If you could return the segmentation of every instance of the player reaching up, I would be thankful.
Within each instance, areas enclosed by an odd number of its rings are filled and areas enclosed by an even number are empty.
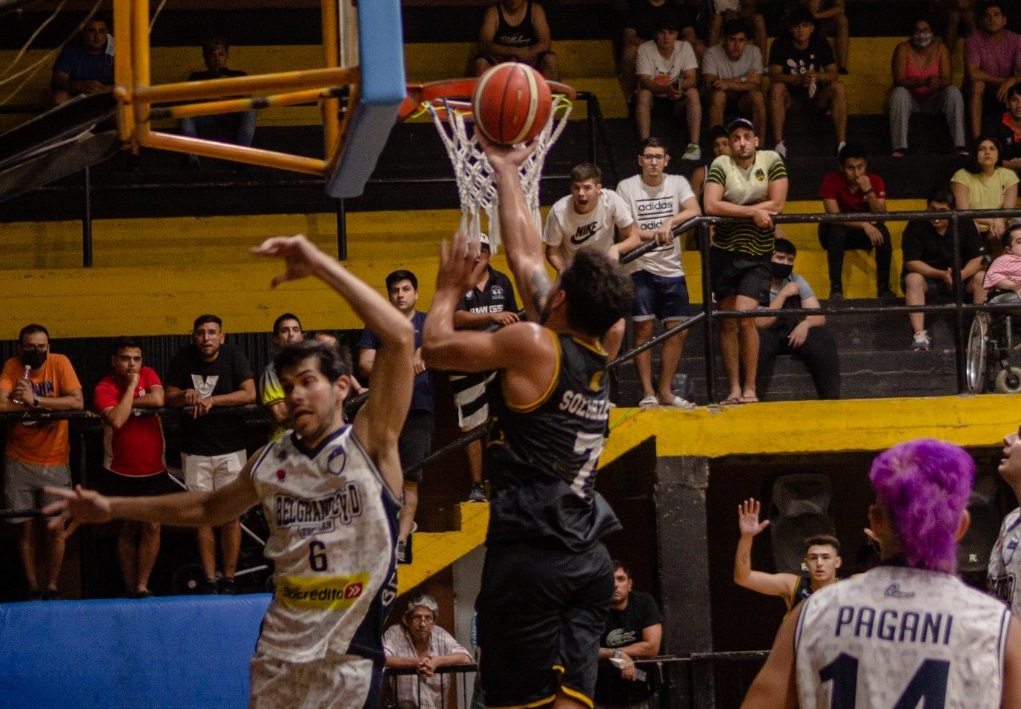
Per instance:
[[[328,284],[347,301],[359,317],[387,343],[378,353],[374,368],[389,385],[373,388],[351,426],[344,422],[343,403],[352,387],[351,365],[327,344],[311,341],[287,345],[274,360],[293,430],[254,455],[234,482],[213,492],[187,492],[155,498],[108,498],[85,489],[51,491],[63,500],[47,507],[45,513],[62,513],[50,524],[73,526],[122,519],[191,526],[215,524],[238,516],[261,501],[271,533],[264,552],[274,563],[276,592],[265,617],[251,668],[251,708],[377,707],[384,659],[381,637],[389,606],[396,595],[395,543],[402,476],[396,444],[411,400],[414,342],[411,323],[383,297],[302,236],[271,238],[252,251],[258,255],[284,259],[288,269],[272,285],[313,275]]]
[[[545,270],[543,245],[521,190],[519,168],[532,150],[491,145],[483,139],[483,146],[493,169],[499,204],[500,229],[508,260],[529,319],[492,332],[453,330],[454,307],[478,277],[464,234],[456,234],[451,248],[442,247],[437,287],[423,335],[423,355],[430,368],[498,372],[486,449],[491,495],[486,557],[477,608],[482,680],[488,707],[524,706],[591,707],[598,659],[598,642],[613,590],[613,567],[600,537],[621,527],[608,503],[594,490],[595,472],[610,414],[605,370],[607,357],[599,342],[608,328],[631,309],[631,281],[606,255],[592,250],[579,252],[553,284]]]

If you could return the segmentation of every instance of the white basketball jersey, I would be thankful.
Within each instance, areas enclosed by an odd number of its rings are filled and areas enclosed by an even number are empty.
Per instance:
[[[309,453],[295,444],[295,434],[289,433],[267,446],[251,471],[271,532],[264,554],[274,562],[275,594],[261,628],[258,650],[278,659],[299,662],[321,659],[328,654],[355,654],[383,661],[381,638],[386,617],[397,590],[395,550],[399,504],[348,425],[334,434]]]
[[[594,209],[585,214],[580,214],[575,210],[572,196],[568,195],[560,199],[552,206],[548,215],[543,234],[543,242],[552,246],[559,246],[561,255],[569,261],[580,248],[593,248],[605,254],[614,243],[615,227],[624,228],[632,224],[633,220],[630,209],[616,193],[610,190],[604,189],[598,195]]]
[[[689,183],[682,175],[663,174],[663,181],[657,186],[648,186],[639,174],[621,181],[617,187],[617,192],[631,210],[637,228],[646,231],[653,231],[666,221],[682,211],[684,202],[695,197]],[[677,277],[684,275],[680,249],[680,238],[675,238],[669,245],[657,247],[634,261],[635,268],[658,276]]]
[[[1010,606],[1011,612],[1017,617],[1021,618],[1021,590],[1018,586],[1018,580],[1021,575],[1021,552],[1018,548],[1021,543],[1021,508],[1013,510],[1004,520],[998,537],[991,553],[988,568],[988,585],[991,592]]]
[[[931,709],[942,708],[977,709],[1001,707],[1004,649],[1011,616],[1002,603],[968,586],[950,574],[883,565],[863,575],[819,590],[804,602],[795,637],[797,682],[801,709]]]

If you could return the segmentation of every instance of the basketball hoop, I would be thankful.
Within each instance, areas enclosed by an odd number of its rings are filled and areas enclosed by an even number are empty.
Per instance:
[[[477,79],[457,79],[408,87],[408,96],[401,108],[400,117],[404,119],[429,113],[443,143],[454,170],[462,214],[459,228],[467,233],[470,249],[479,243],[482,232],[480,214],[486,212],[491,251],[495,254],[500,242],[496,187],[492,168],[473,131],[469,131],[467,124],[473,122],[471,98]],[[553,94],[553,103],[549,118],[535,140],[536,148],[520,169],[522,192],[541,232],[541,219],[539,211],[539,186],[542,170],[547,154],[566,126],[576,92],[569,86],[556,82],[548,82]]]

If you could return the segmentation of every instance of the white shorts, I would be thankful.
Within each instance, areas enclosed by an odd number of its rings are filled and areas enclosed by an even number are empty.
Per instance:
[[[230,453],[211,456],[196,455],[182,453],[181,458],[185,481],[189,490],[212,491],[222,488],[236,479],[247,461],[247,453],[244,449]]]
[[[257,652],[250,662],[250,692],[249,709],[352,709],[364,707],[376,708],[379,703],[379,690],[381,685],[382,667],[371,660],[360,656],[346,655],[311,662],[295,663],[279,660]]]

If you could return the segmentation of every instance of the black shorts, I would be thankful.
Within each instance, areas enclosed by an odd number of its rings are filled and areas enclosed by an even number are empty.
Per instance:
[[[411,411],[408,415],[398,441],[399,457],[403,471],[407,471],[412,466],[420,462],[430,454],[432,438],[434,427],[434,417],[432,412],[424,411]],[[424,470],[420,469],[412,473],[405,472],[404,476],[405,480],[418,483],[422,482]]]
[[[597,672],[599,639],[603,630],[613,590],[613,567],[608,553],[601,543],[580,554],[563,549],[520,544],[502,544],[487,547],[479,596],[476,602],[479,646],[481,650],[480,674],[488,707],[524,707],[551,702],[558,690],[584,703],[592,704]]]
[[[121,475],[108,470],[103,467],[92,474],[92,487],[107,496],[129,497],[146,496],[158,496],[183,491],[181,487],[174,484],[166,471],[148,476],[140,477]]]
[[[741,295],[751,298],[761,305],[766,306],[769,302],[770,282],[769,255],[758,256],[712,247],[710,251],[711,285],[714,297],[718,303],[733,295]]]

